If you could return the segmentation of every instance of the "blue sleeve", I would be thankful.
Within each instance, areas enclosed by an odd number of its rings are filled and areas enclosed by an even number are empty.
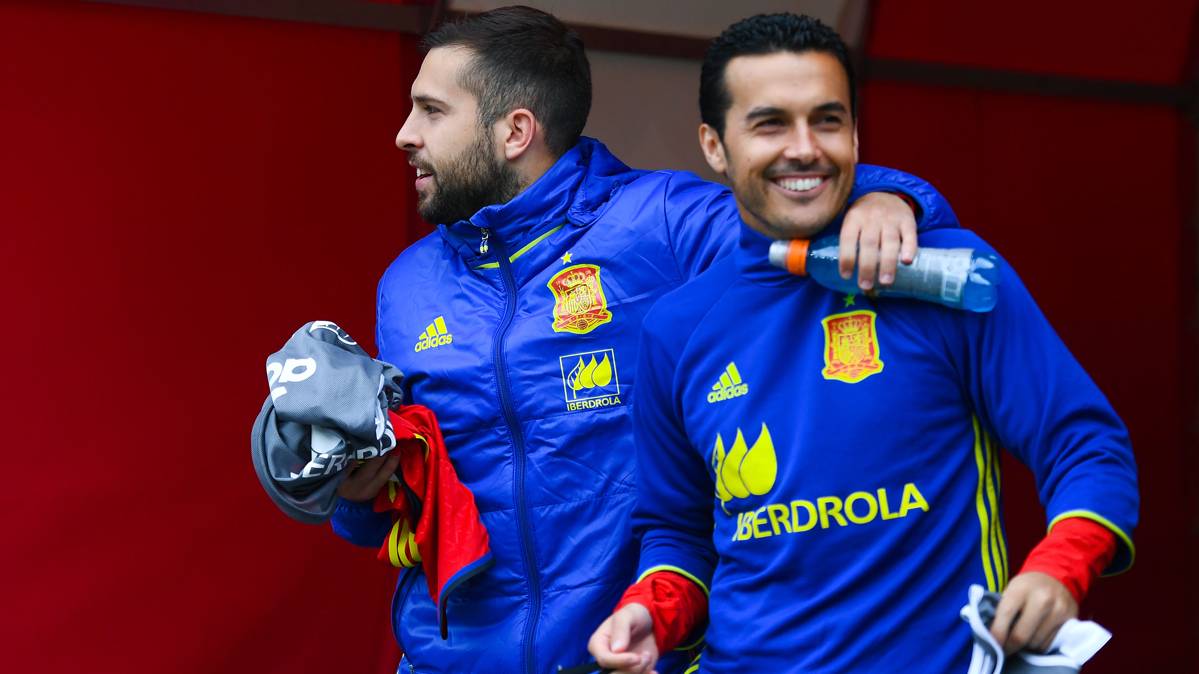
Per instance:
[[[670,570],[693,580],[707,593],[717,559],[712,540],[714,524],[712,511],[714,487],[706,465],[692,448],[682,428],[681,414],[671,390],[677,356],[669,353],[665,345],[678,340],[664,340],[654,333],[647,320],[639,352],[637,370],[639,377],[633,403],[633,423],[636,442],[638,498],[632,521],[634,533],[641,541],[638,580],[655,571]]]
[[[874,192],[897,192],[908,196],[919,208],[917,226],[919,233],[937,229],[961,227],[958,219],[949,204],[939,192],[929,183],[920,178],[899,170],[867,164],[857,164],[855,184],[850,197],[851,202],[867,193]]]
[[[671,172],[665,183],[661,206],[669,240],[680,276],[684,280],[692,278],[708,268],[712,262],[733,249],[742,222],[732,192],[725,186],[704,180],[693,174],[685,172]],[[859,163],[850,202],[870,192],[897,192],[908,196],[919,208],[917,225],[920,232],[944,228],[956,228],[960,226],[956,215],[948,203],[932,185],[917,177],[898,170]]]
[[[392,267],[389,267],[384,273],[377,286],[376,305],[375,339],[378,359],[395,365],[391,350],[385,340],[384,321],[384,308],[389,300],[386,294],[385,289]],[[405,376],[401,379],[400,386],[403,404],[415,404],[416,402],[412,394],[412,387],[409,377]]]
[[[354,545],[377,548],[383,544],[392,526],[392,518],[386,513],[375,512],[371,503],[361,503],[339,498],[331,522],[332,528],[336,534]]]
[[[381,319],[382,313],[382,307],[384,300],[384,284],[386,277],[386,271],[377,284],[376,299],[376,313],[375,340],[377,353],[376,357],[382,360],[386,360],[383,354],[386,352],[386,347]]]
[[[670,172],[663,190],[661,206],[668,239],[681,280],[686,280],[694,277],[709,267],[711,263],[735,248],[741,221],[732,192],[725,186],[702,179],[688,172]]]
[[[1011,267],[1004,261],[997,304],[993,312],[969,316],[960,337],[965,342],[951,352],[968,354],[957,365],[964,370],[970,396],[986,429],[1033,471],[1040,499],[1045,508],[1050,530],[1060,520],[1070,517],[1088,518],[1112,530],[1118,540],[1118,552],[1104,574],[1114,574],[1129,569],[1136,554],[1131,534],[1138,521],[1139,498],[1136,467],[1128,432],[1109,402],[1065,346]],[[929,246],[966,246],[992,251],[986,243],[966,230],[946,231],[929,237]]]

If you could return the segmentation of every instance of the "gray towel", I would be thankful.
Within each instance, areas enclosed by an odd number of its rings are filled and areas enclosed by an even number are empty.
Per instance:
[[[270,391],[253,425],[251,437],[252,460],[261,484],[274,503],[288,516],[305,523],[322,523],[330,518],[336,505],[337,489],[346,476],[344,469],[354,460],[363,460],[383,455],[397,445],[386,410],[400,406],[402,373],[392,365],[371,358],[345,331],[330,321],[313,321],[298,329],[281,349],[267,359],[266,370]]]
[[[960,616],[970,625],[974,642],[971,662],[967,674],[1075,674],[1110,638],[1112,634],[1095,622],[1072,619],[1066,621],[1055,636],[1047,653],[1041,654],[1023,650],[1005,658],[1004,652],[990,634],[989,628],[1001,595],[985,591],[980,585],[971,585],[968,592],[969,602],[961,609]]]

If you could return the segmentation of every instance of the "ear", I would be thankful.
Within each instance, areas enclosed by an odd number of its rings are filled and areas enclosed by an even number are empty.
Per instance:
[[[714,128],[706,124],[700,124],[698,131],[699,142],[706,161],[713,171],[722,176],[726,176],[728,165],[727,156],[719,134]]]
[[[501,144],[505,159],[509,161],[514,161],[526,153],[537,137],[541,135],[539,122],[535,116],[529,109],[519,108],[512,111],[497,123],[498,139]]]

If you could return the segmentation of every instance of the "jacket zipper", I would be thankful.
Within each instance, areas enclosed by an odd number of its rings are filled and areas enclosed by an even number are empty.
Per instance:
[[[399,629],[400,625],[400,613],[406,605],[418,575],[418,569],[410,568],[404,570],[399,580],[391,602],[391,624],[393,635],[400,648],[406,655],[407,651],[404,647]]]
[[[539,572],[531,539],[528,506],[524,497],[524,482],[526,458],[523,434],[513,407],[504,353],[505,341],[515,314],[517,297],[514,276],[503,244],[497,240],[495,247],[506,295],[505,312],[493,343],[493,353],[502,410],[511,435],[514,448],[514,491],[518,522],[518,533],[521,543],[523,562],[530,589],[531,609],[523,640],[525,671],[529,674],[535,673],[533,646],[541,605]],[[484,228],[481,248],[486,244],[488,231]]]

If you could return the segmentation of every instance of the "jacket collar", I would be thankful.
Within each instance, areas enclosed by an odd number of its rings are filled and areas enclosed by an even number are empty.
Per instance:
[[[564,154],[541,176],[518,195],[506,203],[489,205],[476,212],[470,219],[438,227],[444,237],[471,265],[493,259],[493,251],[483,256],[478,253],[482,228],[489,230],[489,242],[497,244],[493,250],[502,249],[511,252],[552,228],[568,223],[577,226],[589,225],[597,219],[611,202],[611,198],[621,186],[645,172],[630,169],[609,152],[605,146],[595,139],[583,137],[576,145]]]
[[[740,275],[750,281],[762,285],[782,285],[806,282],[806,278],[794,275],[784,269],[772,265],[769,260],[769,248],[774,239],[758,232],[741,222],[738,245],[734,254],[737,268]],[[819,236],[840,232],[844,211],[836,219],[820,232]]]

